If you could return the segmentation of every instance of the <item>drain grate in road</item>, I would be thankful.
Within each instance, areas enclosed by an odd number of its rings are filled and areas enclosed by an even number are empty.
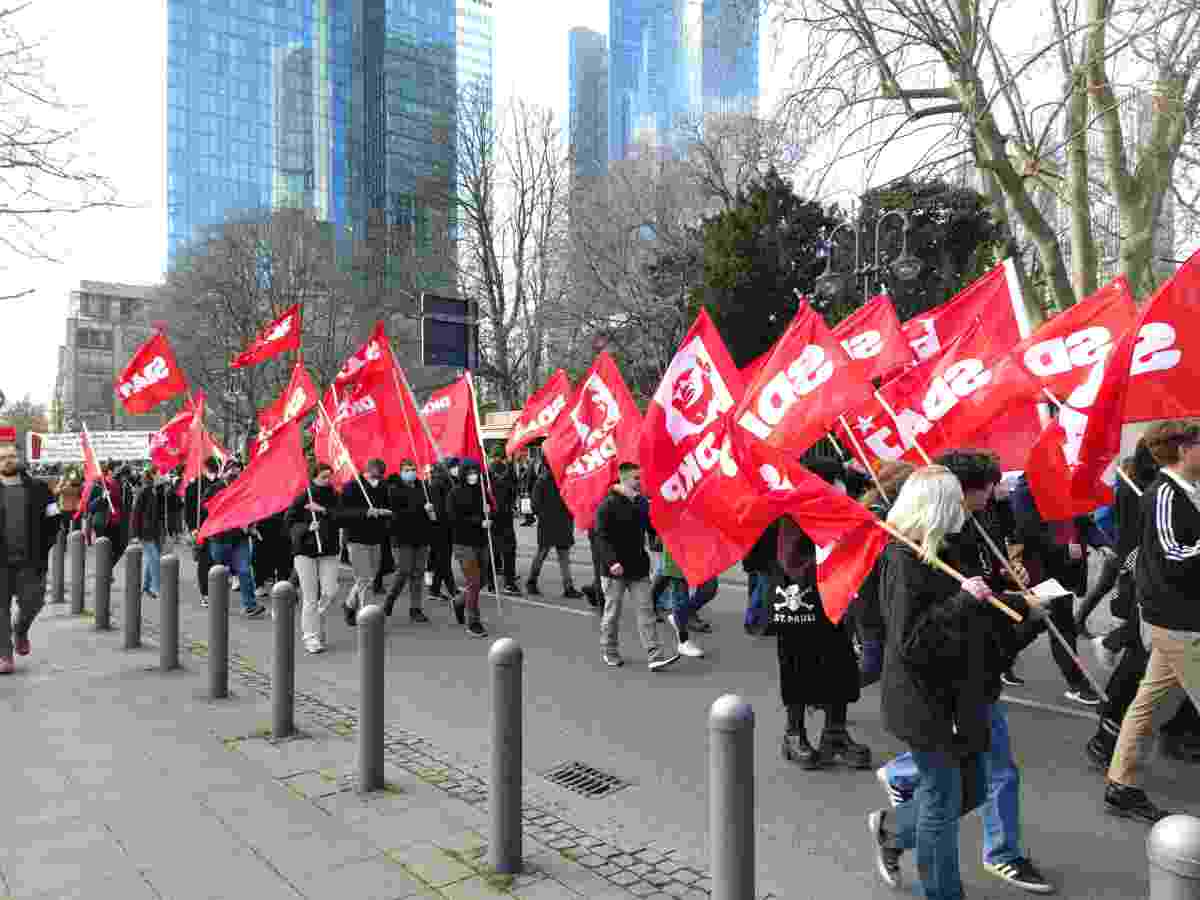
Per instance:
[[[629,782],[581,762],[573,761],[558,765],[542,775],[548,781],[582,796],[590,798],[598,798],[607,796],[629,786]]]

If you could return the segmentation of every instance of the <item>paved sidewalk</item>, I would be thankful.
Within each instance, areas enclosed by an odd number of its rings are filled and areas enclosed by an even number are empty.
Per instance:
[[[69,617],[66,606],[48,606],[33,631],[34,655],[20,659],[17,674],[0,680],[0,711],[5,721],[5,813],[0,829],[0,895],[9,898],[136,900],[140,898],[336,898],[342,900],[517,898],[524,900],[613,900],[635,896],[594,875],[567,853],[525,833],[525,872],[514,878],[489,873],[486,864],[486,807],[446,793],[444,771],[387,767],[388,790],[365,798],[354,791],[354,722],[296,714],[301,737],[277,743],[269,740],[270,703],[245,680],[233,679],[231,700],[208,701],[204,660],[185,655],[183,672],[159,674],[156,650],[122,651],[119,631],[97,634],[90,618]]]

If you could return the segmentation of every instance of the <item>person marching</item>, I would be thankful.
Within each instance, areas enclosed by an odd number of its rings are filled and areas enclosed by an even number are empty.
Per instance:
[[[490,565],[486,567],[488,574],[488,590],[495,590],[494,578],[502,578],[504,592],[518,596],[522,593],[517,581],[516,562],[517,541],[514,520],[517,511],[518,497],[518,485],[510,466],[502,456],[496,456],[490,469],[490,484],[495,497],[495,508],[492,518],[491,533],[498,571],[493,573]]]
[[[187,486],[184,506],[185,528],[189,530],[193,544],[193,558],[196,565],[196,577],[201,599],[201,607],[208,607],[208,574],[213,564],[210,542],[197,543],[199,529],[208,516],[207,502],[220,491],[222,486],[218,478],[219,465],[215,458],[210,458],[204,461],[202,475]]]
[[[465,625],[469,636],[485,639],[488,633],[481,620],[479,601],[483,575],[483,566],[489,565],[488,534],[491,502],[489,497],[485,513],[485,492],[481,482],[479,464],[473,460],[463,460],[462,465],[463,481],[452,490],[447,501],[447,510],[454,537],[453,553],[460,566],[465,583],[463,595],[454,599],[453,607],[458,624]]]
[[[386,471],[386,463],[381,459],[370,459],[362,478],[355,478],[347,482],[342,491],[341,504],[351,565],[354,573],[354,584],[342,604],[346,625],[355,627],[358,610],[371,603],[376,575],[379,569],[383,543],[390,540],[389,530],[392,513],[389,503],[388,489],[383,481]]]
[[[450,522],[448,504],[450,495],[457,482],[460,467],[456,458],[450,458],[433,466],[429,484],[430,501],[434,507],[434,521],[431,528],[428,570],[431,574],[429,596],[450,601],[459,593],[452,570],[453,552],[453,531]]]
[[[416,463],[406,458],[401,464],[398,482],[390,485],[390,502],[393,513],[391,532],[395,565],[395,576],[385,602],[386,615],[391,616],[396,602],[406,585],[409,589],[409,617],[411,622],[426,624],[430,621],[423,610],[424,574],[429,547],[434,534],[435,520],[435,509],[418,478]]]
[[[301,604],[301,638],[306,651],[311,654],[323,653],[326,648],[326,611],[338,593],[340,568],[338,530],[341,508],[340,498],[332,483],[333,471],[331,465],[319,463],[308,488],[297,496],[284,514],[284,526],[291,545],[294,566],[300,582]]]
[[[538,581],[543,564],[552,550],[556,552],[564,590],[563,596],[567,599],[579,599],[584,595],[574,587],[570,567],[570,550],[574,543],[575,522],[572,515],[564,501],[553,473],[548,465],[544,465],[533,490],[532,502],[537,521],[538,548],[532,561],[526,583],[526,593],[532,596],[541,596]]]

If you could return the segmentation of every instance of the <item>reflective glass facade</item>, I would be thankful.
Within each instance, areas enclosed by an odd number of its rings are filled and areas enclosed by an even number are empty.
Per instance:
[[[757,5],[749,0],[610,0],[608,129],[609,161],[626,159],[636,143],[644,140],[668,155],[678,148],[677,127],[682,119],[715,112],[753,113],[757,104],[759,19]]]
[[[493,12],[494,4],[491,0],[457,0],[457,53],[458,83],[460,92],[469,85],[479,85],[489,98],[493,95],[494,49],[495,37]]]
[[[573,28],[569,34],[569,131],[572,156],[572,175],[576,178],[603,175],[607,168],[608,150],[608,50],[605,35],[583,28]]]

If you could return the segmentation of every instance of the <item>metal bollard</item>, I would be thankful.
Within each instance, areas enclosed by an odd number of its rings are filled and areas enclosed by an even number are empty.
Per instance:
[[[1150,900],[1200,900],[1200,818],[1176,813],[1161,820],[1153,826],[1147,839],[1149,874]]]
[[[276,740],[292,736],[295,732],[294,716],[295,664],[295,620],[296,590],[290,582],[283,581],[276,584],[272,590],[272,598],[274,614],[274,655],[272,681],[272,738]]]
[[[59,529],[53,553],[51,588],[51,603],[56,604],[61,604],[65,602],[65,555],[67,547],[65,531]]]
[[[142,614],[141,604],[142,594],[142,562],[143,548],[139,543],[133,543],[127,548],[124,554],[125,581],[124,585],[123,626],[124,649],[128,650],[140,648],[141,644]]]
[[[95,542],[94,602],[95,608],[95,630],[111,630],[112,548],[112,541],[106,537],[100,537]]]
[[[208,576],[209,586],[209,675],[210,695],[211,699],[223,699],[229,697],[229,569],[222,565],[214,565],[209,570]]]
[[[160,624],[160,671],[166,672],[179,668],[179,586],[180,560],[172,554],[162,558],[161,565]]]
[[[84,542],[84,534],[80,531],[74,531],[69,535],[68,542],[70,559],[71,583],[71,614],[76,615],[81,615],[84,608],[84,601],[86,558],[86,548]]]
[[[358,648],[360,668],[359,749],[359,766],[358,789],[364,793],[381,789],[385,786],[384,769],[384,717],[385,629],[386,617],[383,607],[371,603],[357,613]]]
[[[523,671],[523,648],[512,638],[503,638],[494,642],[488,656],[492,672],[491,747],[489,786],[490,829],[489,836],[489,865],[495,872],[514,875],[522,870],[522,859]]]
[[[712,880],[711,900],[755,900],[755,886],[754,714],[750,704],[737,695],[726,694],[712,704],[709,717],[709,832]]]

